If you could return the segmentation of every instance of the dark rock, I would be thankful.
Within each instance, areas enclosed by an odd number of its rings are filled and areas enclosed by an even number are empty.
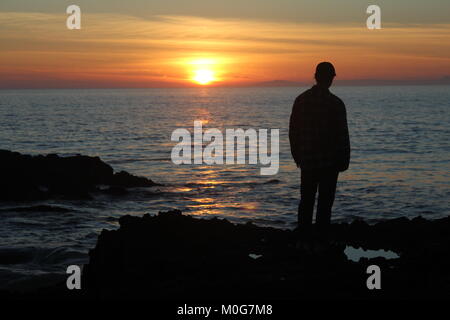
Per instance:
[[[57,212],[64,213],[72,211],[72,210],[66,208],[54,206],[44,205],[36,205],[38,206],[22,207],[15,207],[11,208],[1,209],[0,212],[12,212],[10,211],[17,212]]]
[[[137,177],[132,175],[125,171],[121,171],[119,172],[114,174],[109,183],[110,185],[127,188],[130,187],[151,187],[157,185],[153,181],[148,179],[144,177]]]
[[[83,268],[82,290],[67,290],[64,282],[58,285],[28,293],[0,292],[0,299],[137,299],[182,301],[197,299],[222,303],[228,299],[248,301],[303,301],[313,299],[436,299],[448,299],[450,290],[450,217],[430,221],[418,218],[412,220],[398,219],[368,225],[360,221],[349,224],[334,224],[328,227],[326,237],[323,230],[308,229],[308,236],[300,235],[305,229],[294,231],[260,227],[250,224],[233,224],[224,219],[200,219],[184,215],[178,209],[153,216],[147,214],[142,217],[124,216],[119,219],[120,229],[112,231],[102,231],[96,246],[90,253],[90,263]],[[342,250],[351,243],[358,247],[378,249],[380,245],[400,253],[400,258],[388,260],[384,258],[362,259],[358,262],[348,260]],[[381,268],[382,290],[367,290],[367,267],[374,264]],[[5,251],[1,260],[6,263],[21,263],[27,256]]]
[[[28,262],[32,259],[32,255],[30,254],[29,250],[24,249],[20,250],[16,249],[5,248],[5,249],[0,250],[0,265],[22,264]]]
[[[112,186],[102,191],[103,193],[116,196],[123,196],[129,194],[129,193],[125,188],[116,186]]]
[[[83,271],[83,285],[87,298],[129,298],[152,299],[216,299],[259,299],[352,298],[356,299],[383,298],[395,299],[444,297],[450,290],[450,217],[433,221],[397,219],[370,226],[363,222],[330,225],[326,237],[312,230],[307,237],[300,237],[301,229],[296,232],[256,226],[252,224],[234,224],[222,219],[199,219],[184,215],[178,209],[153,216],[147,215],[141,217],[124,216],[119,219],[120,229],[113,231],[102,231],[96,246],[90,253],[90,261]],[[392,260],[382,258],[362,259],[358,263],[348,260],[343,253],[346,243],[357,246],[379,248],[400,252],[400,258]],[[383,290],[377,292],[366,288],[367,267],[372,264],[378,264],[382,268]],[[262,255],[255,260],[248,254]]]
[[[55,154],[32,156],[0,149],[0,167],[2,178],[0,182],[0,201],[42,200],[51,198],[74,199],[91,199],[90,193],[97,190],[96,185],[104,185],[127,188],[134,187],[150,187],[156,185],[153,181],[142,177],[136,177],[126,172],[114,173],[112,167],[104,162],[98,157],[92,157],[79,155],[67,157],[60,157]]]

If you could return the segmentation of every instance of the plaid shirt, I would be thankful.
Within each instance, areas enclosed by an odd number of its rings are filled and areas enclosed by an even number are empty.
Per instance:
[[[341,100],[327,89],[325,90],[313,85],[312,88],[304,92],[296,98],[290,119],[289,134],[292,155],[299,168],[304,169],[310,169],[331,167],[335,167],[340,171],[344,171],[349,167],[350,153],[350,145],[345,105]]]

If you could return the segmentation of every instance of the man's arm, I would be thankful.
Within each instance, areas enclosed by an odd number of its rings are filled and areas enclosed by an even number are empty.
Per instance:
[[[289,137],[290,143],[291,153],[298,167],[299,167],[301,154],[300,149],[300,112],[301,104],[299,99],[297,98],[294,103],[291,114],[290,118],[289,129]]]
[[[345,105],[341,100],[340,102],[339,113],[337,119],[338,120],[337,127],[338,133],[337,131],[338,143],[338,153],[339,163],[338,168],[340,172],[347,170],[349,166],[351,149],[350,146],[349,132],[348,127],[346,111]]]

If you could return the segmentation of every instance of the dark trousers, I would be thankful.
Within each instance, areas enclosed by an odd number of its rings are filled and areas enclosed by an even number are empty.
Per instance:
[[[300,226],[307,226],[312,225],[312,220],[316,194],[317,190],[319,191],[316,218],[316,225],[321,226],[330,224],[331,212],[334,200],[339,171],[334,168],[323,168],[321,169],[301,170],[301,197],[298,212],[298,222]]]

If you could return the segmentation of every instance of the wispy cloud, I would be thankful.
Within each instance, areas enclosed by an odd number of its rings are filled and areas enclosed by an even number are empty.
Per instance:
[[[374,31],[367,30],[363,24],[315,24],[234,19],[210,19],[186,16],[155,16],[147,19],[117,14],[82,14],[82,30],[68,31],[65,26],[66,15],[56,14],[4,12],[0,15],[0,40],[2,47],[0,58],[3,62],[0,85],[5,86],[9,83],[31,83],[41,78],[71,81],[78,80],[95,86],[102,82],[122,86],[139,83],[143,86],[169,83],[184,84],[189,77],[185,62],[192,58],[212,57],[219,61],[218,71],[224,83],[232,83],[247,79],[251,81],[264,81],[274,79],[303,80],[310,79],[315,64],[322,60],[332,60],[337,66],[340,79],[363,78],[405,78],[436,77],[450,72],[450,25],[412,25],[384,24],[382,30]]]

